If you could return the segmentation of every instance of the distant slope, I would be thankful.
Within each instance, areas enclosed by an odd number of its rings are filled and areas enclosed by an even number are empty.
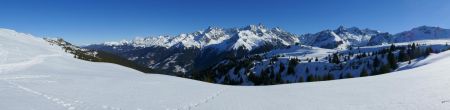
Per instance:
[[[149,68],[142,65],[137,64],[137,63],[120,56],[112,53],[99,50],[92,50],[81,48],[63,40],[64,39],[59,38],[55,39],[43,38],[47,41],[52,45],[56,45],[61,47],[66,52],[73,54],[74,58],[76,58],[88,61],[99,62],[105,62],[117,64],[137,70],[146,73],[156,72],[155,71]]]
[[[450,29],[446,29],[438,27],[422,26],[411,29],[412,30],[402,32],[401,33],[395,34],[394,41],[397,42],[404,42],[422,40],[427,40],[446,39],[450,39]]]

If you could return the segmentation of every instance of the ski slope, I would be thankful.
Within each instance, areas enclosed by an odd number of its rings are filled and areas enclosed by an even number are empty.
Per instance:
[[[450,110],[450,75],[448,65],[450,65],[450,52],[441,53],[429,60],[425,59],[416,63],[424,65],[415,68],[383,75],[368,77],[320,82],[265,86],[229,86],[213,84],[169,76],[154,74],[144,74],[128,68],[113,64],[82,61],[74,58],[56,46],[52,46],[43,40],[32,36],[5,29],[0,29],[0,109],[5,110],[290,110],[294,109],[311,110],[378,110],[382,109],[393,110]]]

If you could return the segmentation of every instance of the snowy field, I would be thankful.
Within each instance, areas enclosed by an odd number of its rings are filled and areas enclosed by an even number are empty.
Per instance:
[[[319,82],[292,84],[268,86],[229,86],[213,84],[169,76],[154,74],[144,74],[131,69],[113,64],[88,62],[73,58],[59,47],[50,45],[43,40],[32,36],[5,29],[0,29],[0,110],[7,110],[192,110],[305,110],[441,110],[450,110],[450,52],[445,52],[431,56],[416,63],[418,67],[388,74],[368,77]]]

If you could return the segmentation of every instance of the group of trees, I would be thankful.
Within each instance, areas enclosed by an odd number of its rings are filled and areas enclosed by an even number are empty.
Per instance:
[[[418,44],[414,43],[406,46],[398,47],[392,44],[389,49],[384,49],[380,51],[374,53],[374,57],[372,61],[372,65],[373,67],[372,71],[372,75],[375,75],[387,73],[392,71],[398,68],[398,62],[404,62],[408,61],[409,65],[410,64],[412,59],[414,59],[422,57],[426,57],[432,53],[437,52],[430,46],[424,46],[420,47]],[[382,59],[381,59],[377,56],[381,56],[381,58],[386,58],[387,63],[383,63]]]
[[[340,57],[338,53],[333,53],[332,55],[328,55],[327,59],[328,57],[328,61],[329,63],[340,64],[341,60],[340,61]]]
[[[245,81],[249,81],[256,85],[265,85],[280,84],[294,82],[304,82],[321,81],[359,77],[383,74],[396,70],[399,66],[399,62],[409,62],[413,59],[421,57],[425,57],[436,51],[431,46],[427,46],[424,44],[419,45],[415,43],[404,46],[397,46],[392,44],[390,47],[368,52],[361,52],[358,47],[359,52],[351,51],[331,54],[326,57],[329,63],[336,65],[334,66],[330,66],[324,65],[323,70],[319,70],[319,67],[310,67],[313,65],[304,65],[302,71],[298,71],[298,65],[302,61],[298,58],[279,59],[283,55],[277,55],[270,57],[263,57],[259,55],[249,56],[239,59],[230,60],[226,63],[220,65],[206,76],[211,78],[214,83],[217,79],[221,79],[223,84],[228,84],[232,85],[237,84],[241,84]],[[304,61],[308,63],[314,61],[318,62],[320,60],[316,57],[314,58],[308,58]],[[255,65],[260,66],[258,71],[253,70]],[[230,72],[234,74],[232,79],[229,74]],[[265,58],[268,63],[263,63]],[[229,71],[233,69],[235,71]]]

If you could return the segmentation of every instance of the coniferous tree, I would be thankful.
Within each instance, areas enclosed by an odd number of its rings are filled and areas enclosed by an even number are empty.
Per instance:
[[[305,73],[309,74],[309,68],[307,67],[306,66]]]
[[[324,76],[325,77],[321,79],[325,80],[334,80],[334,75],[330,73],[328,73]]]
[[[336,53],[334,54],[333,55],[332,62],[336,64],[339,64],[340,62],[340,61],[339,57],[337,53]]]
[[[261,84],[260,79],[258,76],[253,73],[249,73],[248,75],[248,79],[252,82],[253,82],[254,85],[260,85]]]
[[[271,71],[267,71],[270,69],[268,69],[264,70],[262,73],[261,71],[260,78],[260,82],[261,80],[263,84],[266,85],[270,84],[270,79],[269,72]]]
[[[226,84],[230,84],[230,80],[228,75],[225,75],[224,78],[223,82],[221,83]]]
[[[306,81],[308,82],[312,82],[316,80],[315,79],[313,75],[311,74],[310,73],[307,77]]]
[[[373,67],[375,68],[379,67],[380,63],[380,62],[377,56],[375,56],[375,58],[373,60]]]
[[[304,82],[304,80],[302,76],[300,76],[297,81],[300,82]]]
[[[383,74],[391,72],[391,66],[388,64],[390,63],[383,65],[382,65],[378,72],[380,73],[378,74]]]
[[[391,44],[390,49],[390,51],[394,51],[396,48],[397,47],[393,44]]]
[[[282,82],[282,78],[280,73],[279,73],[275,75],[277,76],[276,77],[275,82],[279,84],[283,83]]]
[[[346,78],[353,78],[353,77],[352,73],[347,73],[345,77]]]
[[[360,77],[364,77],[369,75],[366,69],[364,68],[363,68],[360,74]]]
[[[391,50],[388,54],[388,62],[391,69],[394,70],[398,68],[397,59],[396,59],[394,54],[393,54]]]
[[[407,61],[409,60],[409,56],[407,54],[404,49],[401,49],[399,52],[398,61],[402,62]]]
[[[329,63],[333,63],[332,60],[332,58],[329,54],[327,58]]]
[[[290,59],[288,63],[288,67],[287,74],[294,74],[295,73],[295,69],[297,65],[299,62],[297,60],[299,59],[294,58],[292,59]]]
[[[284,64],[280,62],[279,67],[279,72],[277,73],[281,74],[285,69],[285,68]]]
[[[425,56],[427,56],[431,54],[432,52],[433,54],[433,49],[431,47],[427,47],[425,51]]]

